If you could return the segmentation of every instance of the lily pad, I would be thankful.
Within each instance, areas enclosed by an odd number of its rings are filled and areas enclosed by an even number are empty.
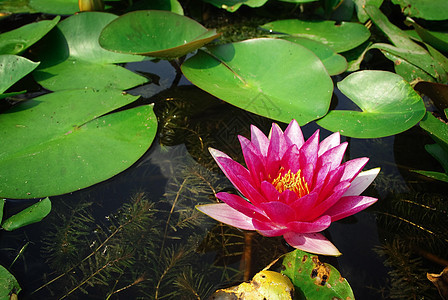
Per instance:
[[[98,90],[88,89],[56,92],[20,103],[4,113],[0,125],[0,140],[2,140],[2,151],[0,155],[0,197],[11,198],[34,198],[62,194],[78,190],[107,179],[129,167],[146,152],[155,137],[157,122],[151,106],[146,105],[113,113],[109,113],[134,101],[138,97],[124,94],[119,90]]]
[[[365,11],[364,9],[366,5],[372,5],[378,8],[381,6],[384,0],[353,0],[356,10],[358,19],[361,23],[365,23],[369,18],[369,16]]]
[[[408,21],[412,24],[415,29],[416,32],[421,39],[425,42],[431,45],[435,48],[441,51],[448,52],[448,32],[440,32],[427,30],[418,24],[413,20],[411,18],[407,18]]]
[[[438,61],[430,55],[426,49],[411,40],[411,37],[405,32],[391,23],[381,11],[376,7],[368,5],[364,8],[375,24],[377,26],[385,33],[394,46],[388,44],[378,43],[371,46],[371,48],[377,48],[384,52],[387,52],[403,59],[425,71],[438,81],[444,82],[447,78],[446,72]]]
[[[75,13],[79,11],[79,7],[78,0],[29,0],[29,6],[33,8],[35,11],[43,13],[59,15],[70,15]]]
[[[56,16],[53,20],[46,20],[25,25],[17,29],[0,34],[0,54],[17,54],[21,53],[29,47],[39,40],[49,32],[60,20],[60,16]]]
[[[70,17],[59,23],[57,27],[45,38],[45,43],[37,52],[37,57],[43,62],[33,74],[37,82],[48,89],[55,91],[59,90],[83,88],[107,88],[126,89],[145,83],[147,79],[121,67],[111,64],[116,63],[139,61],[146,59],[142,56],[114,53],[101,48],[98,41],[101,30],[113,20],[118,17],[109,13],[93,12],[85,12]]]
[[[338,270],[329,264],[320,262],[317,255],[311,254],[297,249],[292,252],[286,254],[282,263],[285,269],[281,272],[290,278],[296,289],[303,299],[337,299],[354,300],[354,294],[349,284],[346,279],[342,277]]]
[[[0,95],[4,92],[15,83],[28,74],[34,70],[40,63],[33,62],[23,57],[14,55],[0,55]]]
[[[129,53],[169,59],[183,56],[197,49],[210,42],[219,36],[215,30],[208,30],[200,24],[189,18],[171,12],[154,10],[147,10],[128,13],[118,18],[105,27],[99,38],[99,42],[101,46],[108,50],[120,53]]]
[[[10,300],[10,294],[13,293],[17,295],[21,290],[21,288],[15,277],[10,273],[7,269],[0,265],[0,299],[5,300]]]
[[[264,5],[268,0],[203,0],[219,8],[225,9],[226,10],[230,12],[234,12],[238,10],[243,4],[248,6],[251,7],[259,7]],[[313,1],[317,1],[315,0],[310,0]]]
[[[51,209],[51,202],[48,197],[30,206],[5,220],[1,225],[3,229],[7,231],[11,231],[40,221],[50,213]]]
[[[342,135],[359,138],[375,138],[393,135],[405,131],[418,123],[424,117],[426,110],[424,104],[421,98],[405,80],[400,76],[391,72],[381,71],[360,71],[347,76],[344,80],[338,83],[338,89],[357,105],[361,111],[338,110],[332,110],[323,118],[317,121],[319,125],[331,131],[339,131]]]
[[[328,72],[330,76],[337,75],[343,73],[347,68],[347,61],[343,56],[338,54],[329,47],[317,41],[305,38],[298,37],[292,36],[287,36],[282,38],[291,42],[299,44],[305,47],[315,53],[317,57],[321,60]]]
[[[434,81],[434,78],[426,72],[420,68],[412,64],[406,60],[392,54],[386,51],[382,51],[385,56],[390,60],[394,62],[394,68],[396,73],[404,78],[407,82],[412,82],[416,80]]]
[[[194,56],[188,59],[181,67],[182,71],[186,78],[197,86],[215,96],[240,108],[269,118],[287,123],[293,118],[303,125],[324,115],[328,111],[333,89],[333,83],[321,61],[308,49],[300,45],[279,39],[259,38],[223,45],[208,47],[208,51],[200,51]]]
[[[361,24],[349,22],[343,22],[337,25],[335,21],[304,21],[296,19],[289,19],[287,20],[280,20],[265,24],[261,27],[272,32],[286,34],[303,37],[318,41],[332,48],[336,52],[343,52],[354,48],[360,45],[370,37],[370,32],[366,27]]]
[[[433,0],[429,1],[425,0],[392,0],[392,3],[400,5],[404,14],[408,15],[412,17],[420,18],[428,20],[444,20],[448,19],[448,1],[444,0]]]

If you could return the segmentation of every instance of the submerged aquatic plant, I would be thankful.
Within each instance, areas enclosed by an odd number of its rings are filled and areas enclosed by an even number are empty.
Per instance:
[[[360,195],[370,184],[379,172],[379,168],[361,172],[369,159],[365,157],[354,159],[341,164],[348,143],[340,143],[340,134],[336,132],[319,143],[319,131],[316,131],[306,142],[296,120],[292,120],[284,133],[277,124],[273,124],[268,138],[255,126],[251,126],[251,141],[239,135],[240,141],[247,168],[234,161],[226,154],[215,149],[209,150],[220,167],[242,196],[223,192],[217,193],[216,197],[226,203],[199,205],[197,209],[217,220],[240,229],[255,230],[265,236],[283,236],[291,246],[309,252],[328,255],[340,255],[338,249],[319,232],[328,228],[332,222],[354,214],[373,204],[378,199]]]

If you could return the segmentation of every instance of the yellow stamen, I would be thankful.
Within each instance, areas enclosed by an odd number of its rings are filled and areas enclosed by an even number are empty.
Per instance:
[[[287,189],[296,193],[300,198],[310,193],[309,192],[308,186],[304,178],[301,174],[301,169],[295,173],[292,173],[290,169],[286,174],[282,174],[283,167],[279,173],[277,178],[272,181],[273,186],[281,193]]]

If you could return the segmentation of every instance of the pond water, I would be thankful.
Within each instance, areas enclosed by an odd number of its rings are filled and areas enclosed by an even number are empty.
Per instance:
[[[273,121],[246,112],[220,101],[192,85],[182,76],[178,77],[175,69],[165,61],[127,64],[129,70],[152,74],[153,82],[129,92],[144,95],[140,103],[155,103],[155,112],[159,119],[158,137],[149,150],[134,166],[113,178],[81,191],[52,198],[53,210],[43,222],[9,233],[2,233],[0,263],[11,262],[26,244],[25,250],[11,268],[23,289],[22,299],[134,299],[140,297],[147,299],[203,299],[217,288],[237,284],[243,280],[245,272],[251,277],[282,254],[293,250],[280,238],[266,238],[257,234],[251,235],[217,223],[194,209],[194,205],[214,202],[214,192],[234,190],[208,153],[208,147],[216,148],[243,162],[237,135],[249,136],[249,125],[254,124],[267,133]],[[412,299],[438,299],[437,289],[426,279],[426,272],[440,273],[448,256],[447,186],[418,176],[411,169],[440,170],[440,165],[424,151],[424,145],[433,141],[417,127],[397,136],[375,139],[341,138],[350,142],[344,160],[367,156],[371,159],[365,169],[381,167],[381,172],[375,182],[362,194],[379,198],[378,202],[367,210],[333,224],[325,233],[344,255],[337,258],[320,258],[334,265],[350,284],[357,299]],[[336,90],[332,103],[339,109],[349,108],[350,102]],[[302,128],[306,139],[319,127],[312,122]],[[321,140],[331,132],[321,129]],[[17,210],[28,203],[17,202]]]

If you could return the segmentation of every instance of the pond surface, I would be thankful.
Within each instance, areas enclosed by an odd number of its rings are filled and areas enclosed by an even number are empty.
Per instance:
[[[205,299],[217,288],[237,284],[247,276],[251,277],[282,254],[293,250],[280,238],[266,238],[257,234],[251,235],[217,223],[193,208],[196,204],[212,203],[216,192],[233,190],[232,185],[218,168],[208,152],[208,147],[219,149],[238,161],[243,162],[237,135],[249,136],[249,125],[254,124],[267,133],[273,121],[246,112],[223,102],[193,86],[166,61],[127,64],[128,69],[152,74],[153,82],[129,92],[144,95],[140,103],[155,103],[155,112],[159,119],[158,137],[149,150],[133,167],[107,181],[78,192],[51,198],[54,210],[43,222],[1,236],[2,264],[12,261],[22,247],[26,245],[25,251],[10,269],[22,285],[22,299],[134,299],[140,297],[147,299]],[[412,299],[438,299],[438,292],[426,278],[426,272],[439,273],[448,256],[447,186],[418,176],[411,169],[440,170],[440,165],[424,151],[424,145],[432,142],[419,127],[396,136],[377,139],[341,138],[350,142],[344,160],[367,156],[371,159],[365,169],[381,167],[381,174],[362,195],[378,197],[378,202],[368,209],[351,217],[332,224],[325,234],[344,255],[337,258],[320,258],[334,265],[350,284],[357,299]],[[337,90],[333,97],[333,105],[340,109],[349,108],[350,102]],[[304,137],[308,138],[318,127],[314,122],[303,127]],[[321,140],[331,133],[321,128]]]

